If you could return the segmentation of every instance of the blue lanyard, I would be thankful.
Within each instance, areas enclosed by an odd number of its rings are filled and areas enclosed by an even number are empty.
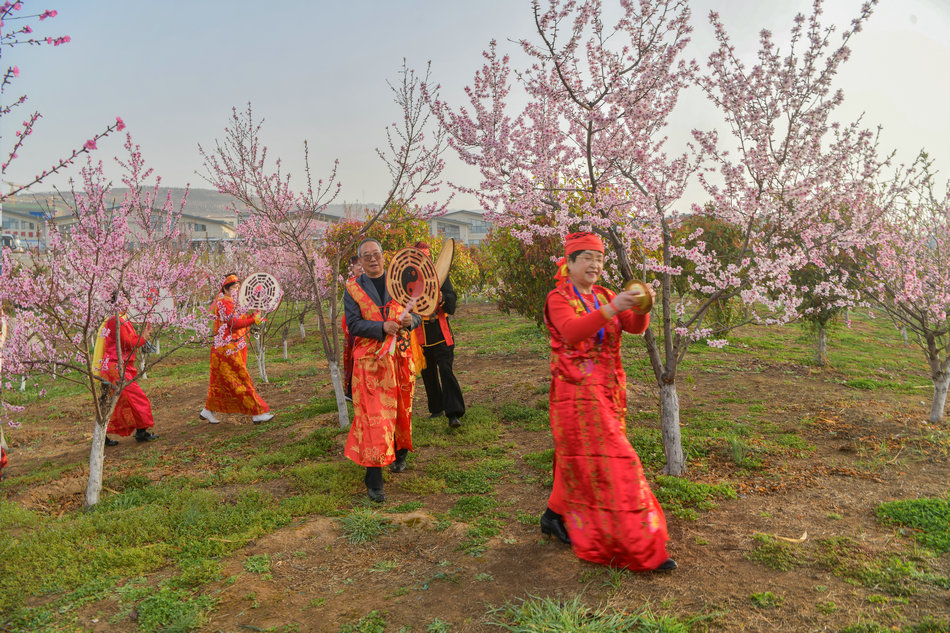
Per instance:
[[[575,284],[571,282],[572,287],[574,292],[584,307],[587,313],[591,312],[587,303],[577,289]],[[603,342],[605,332],[605,328],[601,327],[597,334],[597,340],[598,344],[602,344]],[[592,293],[595,309],[599,309],[600,305],[596,295],[592,287]]]

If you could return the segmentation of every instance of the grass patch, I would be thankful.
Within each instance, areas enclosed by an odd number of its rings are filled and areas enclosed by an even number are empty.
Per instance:
[[[515,423],[518,426],[527,431],[544,431],[550,429],[550,419],[547,409],[540,409],[536,406],[527,405],[519,402],[510,402],[502,405],[499,409],[499,414],[504,420]]]
[[[778,540],[768,535],[760,534],[753,534],[753,540],[755,544],[753,550],[747,555],[747,559],[757,562],[775,570],[788,571],[806,563],[807,559],[801,551],[799,546]]]
[[[210,490],[192,488],[184,479],[140,488],[131,488],[119,494],[106,496],[92,511],[78,511],[54,518],[36,514],[0,500],[0,521],[5,527],[0,533],[4,572],[0,574],[0,612],[16,614],[27,597],[69,592],[88,585],[90,578],[115,582],[123,578],[139,576],[173,563],[183,568],[201,566],[243,546],[246,541],[286,525],[291,517],[272,496],[250,489],[226,499]]]
[[[779,606],[784,602],[784,599],[770,591],[766,591],[764,592],[755,592],[750,595],[751,602],[756,606],[762,608],[771,608]]]
[[[488,623],[502,628],[513,633],[541,632],[548,633],[612,633],[623,632],[638,633],[642,632],[689,633],[690,623],[681,621],[672,616],[657,616],[645,610],[632,613],[617,612],[604,607],[590,608],[583,604],[579,596],[565,603],[551,598],[531,597],[518,604],[510,604],[488,612]]]
[[[485,514],[497,507],[498,503],[495,499],[489,496],[464,496],[459,498],[453,508],[449,510],[449,515],[461,521],[469,521],[483,514]]]
[[[322,427],[315,430],[302,439],[291,443],[276,451],[268,448],[261,448],[262,454],[251,460],[250,464],[254,467],[295,464],[301,461],[320,458],[329,455],[334,445],[334,438],[344,431],[334,427]]]
[[[355,622],[342,624],[340,628],[340,633],[385,633],[386,629],[386,621],[384,615],[378,611],[374,610]]]
[[[457,494],[488,494],[494,491],[494,483],[501,478],[513,468],[514,463],[512,459],[494,458],[487,458],[464,466],[453,460],[439,459],[429,467],[427,475],[444,481],[446,485],[445,490],[450,493]]]
[[[540,472],[543,476],[542,485],[549,486],[553,484],[553,469],[554,449],[552,448],[524,455],[522,459],[532,468]]]
[[[413,512],[420,509],[424,507],[423,502],[419,501],[411,501],[399,505],[392,508],[388,511],[392,513],[408,513]]]
[[[944,553],[950,550],[950,492],[946,497],[926,498],[888,502],[877,507],[876,512],[877,517],[884,523],[901,525],[909,527],[914,529],[914,537],[921,543],[938,553]]]
[[[657,477],[657,484],[654,489],[654,493],[661,504],[665,512],[677,517],[694,521],[699,516],[698,511],[705,511],[717,507],[716,500],[738,498],[735,490],[727,484],[719,484],[715,485],[693,482],[688,479],[661,475]]]
[[[816,557],[816,563],[830,571],[835,575],[850,583],[884,591],[895,596],[910,596],[918,593],[918,584],[924,583],[950,590],[950,580],[945,577],[919,570],[914,562],[892,554],[884,555],[876,555],[853,539],[845,537],[818,541],[819,551]]]
[[[480,556],[486,549],[486,542],[501,533],[502,522],[493,516],[481,516],[470,526],[466,532],[466,538],[460,545],[458,549],[472,556]]]
[[[344,536],[352,543],[363,543],[375,541],[380,536],[394,528],[387,517],[369,508],[358,508],[340,520]]]

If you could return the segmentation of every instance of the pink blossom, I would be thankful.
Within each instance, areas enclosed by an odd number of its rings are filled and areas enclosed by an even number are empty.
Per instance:
[[[20,72],[18,66],[13,66],[12,69],[11,68],[14,77],[18,77]]]
[[[97,149],[97,145],[95,139],[91,139],[87,140],[83,147],[87,150],[93,150]]]
[[[47,10],[45,11],[38,16],[41,21],[46,19],[54,17],[58,14],[56,10]]]
[[[123,120],[119,117],[116,117],[116,127],[117,131],[121,131],[125,129],[126,125],[125,125]]]

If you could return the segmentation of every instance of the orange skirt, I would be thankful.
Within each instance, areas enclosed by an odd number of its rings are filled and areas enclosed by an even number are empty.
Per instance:
[[[210,359],[210,371],[209,388],[205,408],[216,413],[232,413],[248,415],[259,415],[269,411],[269,407],[257,393],[246,367],[247,348],[237,350],[235,346],[230,345],[222,348],[212,348]]]

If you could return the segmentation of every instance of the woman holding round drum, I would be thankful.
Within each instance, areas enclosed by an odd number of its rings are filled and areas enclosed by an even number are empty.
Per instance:
[[[564,261],[556,288],[548,294],[545,306],[545,322],[550,332],[551,362],[550,418],[555,447],[554,484],[546,512],[541,518],[541,530],[571,545],[578,557],[594,562],[639,571],[675,569],[676,565],[666,552],[667,530],[664,514],[644,475],[640,461],[626,436],[626,387],[620,352],[622,331],[641,335],[649,325],[649,311],[653,298],[652,289],[645,285],[616,294],[597,284],[603,271],[604,251],[602,240],[594,233],[573,233],[566,237]]]
[[[236,295],[241,282],[235,273],[228,273],[222,283],[221,290],[211,307],[214,320],[214,340],[211,347],[209,385],[205,407],[199,414],[200,418],[212,424],[219,423],[218,413],[232,413],[250,415],[255,424],[271,420],[274,416],[266,402],[258,394],[246,368],[247,348],[246,338],[250,326],[261,321],[260,313],[256,311],[250,314],[239,315],[236,311]]]

